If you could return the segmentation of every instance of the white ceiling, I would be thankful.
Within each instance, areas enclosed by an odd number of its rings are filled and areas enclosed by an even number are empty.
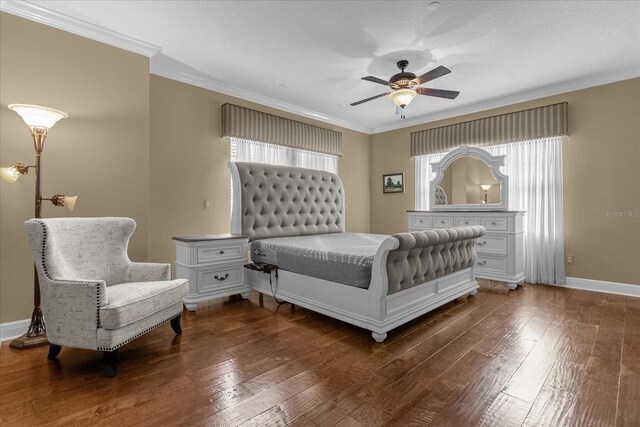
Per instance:
[[[43,7],[160,47],[162,52],[152,58],[152,69],[168,66],[219,84],[244,90],[238,94],[276,105],[281,104],[351,128],[374,132],[500,105],[549,94],[548,87],[557,93],[581,86],[604,83],[640,75],[640,1],[441,1],[437,10],[430,10],[430,1],[129,1],[31,1]],[[400,59],[409,59],[408,70],[419,75],[439,65],[449,67],[453,73],[423,85],[429,87],[461,91],[456,100],[419,96],[409,106],[405,122],[395,115],[395,105],[386,97],[352,108],[349,103],[386,91],[384,86],[360,80],[363,76],[372,75],[386,79],[398,71],[395,64]]]

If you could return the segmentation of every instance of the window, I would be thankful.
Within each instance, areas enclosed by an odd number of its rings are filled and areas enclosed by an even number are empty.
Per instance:
[[[524,229],[525,233],[525,271],[528,283],[565,283],[564,260],[563,182],[562,167],[562,136],[553,137],[481,147],[493,155],[505,155],[505,164],[501,171],[509,177],[509,210],[526,210]],[[416,157],[416,209],[427,210],[429,206],[429,182],[434,178],[430,163],[438,162],[446,153],[441,153]]]
[[[288,147],[231,137],[230,140],[230,161],[265,163],[276,165],[290,166],[327,171],[336,174],[338,173],[338,156],[298,149]]]

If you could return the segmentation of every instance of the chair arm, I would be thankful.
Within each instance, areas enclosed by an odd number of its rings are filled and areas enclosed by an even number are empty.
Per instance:
[[[143,282],[156,281],[171,280],[171,264],[161,263],[147,263],[135,262],[128,265],[125,277],[128,282]]]
[[[78,348],[95,349],[97,332],[99,325],[99,309],[107,304],[106,286],[104,280],[62,280],[45,278],[40,274],[40,282],[43,299],[43,308],[46,321],[48,341],[54,344]]]

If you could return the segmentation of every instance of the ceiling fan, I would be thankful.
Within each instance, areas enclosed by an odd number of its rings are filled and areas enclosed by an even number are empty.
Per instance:
[[[409,63],[407,60],[399,60],[397,65],[401,72],[394,75],[388,81],[372,76],[363,77],[362,80],[364,80],[388,86],[394,91],[387,92],[349,104],[355,106],[388,95],[391,100],[396,104],[396,114],[400,114],[401,118],[405,119],[405,109],[417,94],[450,99],[454,99],[458,96],[460,92],[456,91],[417,87],[427,82],[443,76],[452,72],[447,67],[440,66],[418,77],[415,74],[405,71]]]

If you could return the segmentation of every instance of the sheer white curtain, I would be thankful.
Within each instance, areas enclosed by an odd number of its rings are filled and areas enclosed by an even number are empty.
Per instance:
[[[230,161],[265,163],[277,165],[291,166],[328,171],[337,174],[338,172],[338,156],[320,153],[260,142],[236,138],[230,138]]]
[[[439,153],[416,157],[415,159],[416,169],[416,186],[415,184],[416,191],[415,195],[416,207],[417,210],[429,210],[429,199],[431,196],[429,190],[429,184],[431,180],[435,178],[435,174],[432,173],[431,163],[439,162],[446,153]]]
[[[525,223],[525,266],[526,282],[531,283],[564,284],[566,280],[564,258],[563,180],[562,155],[562,136],[482,147],[493,155],[505,155],[505,166],[501,169],[509,178],[509,210],[526,210]],[[416,209],[428,209],[428,183],[433,177],[429,163],[438,161],[444,154],[421,156],[416,158],[416,189],[419,184],[424,190],[420,198],[416,193]]]

